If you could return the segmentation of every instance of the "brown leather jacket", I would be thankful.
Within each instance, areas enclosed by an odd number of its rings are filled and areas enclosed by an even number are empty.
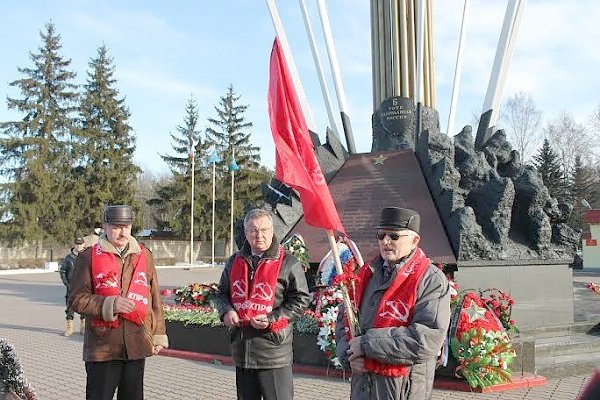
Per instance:
[[[86,327],[83,350],[83,359],[87,362],[94,362],[114,360],[129,360],[140,359],[153,355],[153,345],[168,347],[160,290],[152,253],[146,249],[141,247],[135,239],[131,237],[126,253],[121,256],[103,234],[99,240],[98,245],[106,252],[115,253],[122,263],[122,270],[121,293],[125,295],[129,286],[134,269],[132,263],[133,256],[142,252],[147,260],[147,275],[149,287],[148,302],[146,317],[143,325],[139,326],[113,313],[114,296],[103,296],[94,294],[92,283],[91,266],[91,248],[84,250],[76,260],[75,269],[71,282],[71,290],[69,300],[74,310],[83,315],[109,321],[119,319],[119,328],[93,327],[90,319]]]

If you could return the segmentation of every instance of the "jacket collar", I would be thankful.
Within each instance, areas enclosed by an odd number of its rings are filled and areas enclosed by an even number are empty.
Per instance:
[[[279,242],[276,236],[273,234],[273,240],[271,246],[263,253],[262,258],[270,258],[274,259],[278,257]],[[245,240],[241,250],[240,250],[239,254],[246,258],[250,258],[252,255],[251,249],[248,241]]]

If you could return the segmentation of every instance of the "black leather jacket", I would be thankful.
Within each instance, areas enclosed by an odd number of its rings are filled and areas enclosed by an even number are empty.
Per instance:
[[[310,301],[310,296],[304,272],[300,262],[297,258],[286,252],[283,257],[277,282],[277,287],[273,309],[269,316],[270,322],[284,317],[289,320],[289,326],[275,334],[268,329],[260,330],[255,329],[250,326],[230,329],[230,340],[233,359],[237,367],[253,369],[267,369],[284,367],[292,364],[293,355],[292,344],[292,322],[305,311]],[[229,258],[220,279],[217,300],[218,311],[222,321],[225,313],[234,309],[230,298],[230,270],[236,257],[242,257],[248,264],[248,272],[252,271],[251,252],[249,245],[246,241],[241,250]],[[270,258],[276,258],[278,251],[278,242],[275,237],[271,246],[263,255],[263,259]]]

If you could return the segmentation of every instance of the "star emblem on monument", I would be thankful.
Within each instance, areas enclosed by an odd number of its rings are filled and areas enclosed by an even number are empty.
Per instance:
[[[380,154],[380,155],[374,158],[373,159],[374,165],[383,165],[384,161],[389,157],[386,157]]]
[[[477,320],[486,320],[485,314],[486,312],[486,308],[480,307],[477,305],[475,301],[471,300],[470,306],[469,307],[464,309],[463,311],[468,315],[469,319],[469,323],[471,323]]]

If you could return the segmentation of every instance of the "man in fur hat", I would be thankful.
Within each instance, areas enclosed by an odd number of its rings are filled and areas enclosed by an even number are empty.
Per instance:
[[[443,344],[450,321],[450,290],[448,281],[442,271],[431,263],[419,246],[420,238],[419,234],[420,220],[419,214],[412,210],[394,207],[389,207],[382,210],[376,234],[380,255],[362,268],[358,274],[354,299],[358,308],[358,320],[362,334],[350,339],[344,317],[344,309],[340,309],[336,329],[337,354],[341,361],[352,369],[351,400],[375,399],[414,400],[429,399],[431,395],[437,356]]]
[[[95,245],[83,251],[77,259],[72,284],[70,300],[75,311],[85,315],[88,320],[84,339],[83,354],[87,375],[86,400],[111,400],[118,387],[118,400],[143,400],[143,383],[145,358],[157,354],[163,348],[168,346],[159,284],[152,253],[136,241],[131,235],[134,214],[131,207],[124,205],[106,206],[104,212],[103,233]]]

